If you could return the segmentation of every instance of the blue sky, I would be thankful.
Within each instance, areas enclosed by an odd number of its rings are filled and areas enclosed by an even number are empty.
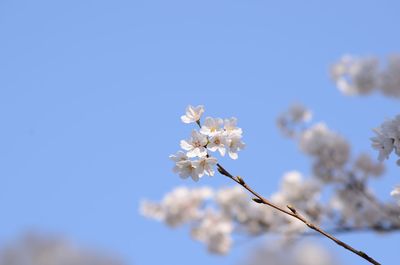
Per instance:
[[[205,104],[207,115],[225,117],[238,116],[247,146],[239,160],[223,162],[233,171],[244,176],[266,196],[275,190],[283,172],[296,169],[309,174],[309,160],[303,157],[293,143],[282,138],[275,127],[275,117],[292,102],[302,102],[314,111],[316,120],[322,120],[353,142],[354,152],[365,151],[373,153],[370,146],[371,129],[399,112],[399,101],[375,95],[365,98],[343,97],[329,80],[328,67],[344,53],[384,56],[399,51],[400,37],[398,33],[400,3],[396,1],[265,1],[258,0],[202,1],[14,1],[2,0],[0,4],[0,179],[0,244],[5,242],[30,229],[65,235],[80,244],[100,248],[119,255],[131,264],[236,264],[253,245],[249,244],[234,249],[228,257],[208,256],[202,244],[190,240],[187,229],[170,230],[163,225],[140,217],[137,208],[141,198],[160,199],[164,193],[179,185],[222,187],[229,184],[223,177],[207,178],[196,184],[180,179],[172,173],[168,155],[178,150],[178,143],[191,130],[180,123],[179,118],[187,104]],[[359,234],[341,237],[387,265],[398,259],[397,250],[400,234],[381,236]],[[386,178],[373,183],[375,190],[385,198],[396,183],[398,172],[393,159],[387,162],[389,169]],[[362,263],[358,258],[323,239],[319,240],[348,264]]]

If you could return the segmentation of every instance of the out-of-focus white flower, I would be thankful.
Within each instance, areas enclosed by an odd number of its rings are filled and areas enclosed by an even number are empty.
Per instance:
[[[274,199],[274,196],[272,196],[272,199],[280,203],[284,203],[299,204],[303,202],[313,201],[317,199],[319,195],[320,190],[320,186],[315,179],[304,180],[300,172],[296,171],[291,171],[284,174],[282,178],[281,185],[279,193],[274,195],[281,195],[278,197],[284,198],[282,201]]]
[[[192,229],[192,236],[196,239],[203,242],[208,246],[208,250],[213,253],[220,254],[226,254],[230,250],[232,243],[232,239],[231,234],[233,230],[233,224],[231,220],[220,214],[210,211],[208,211],[203,217],[200,222],[200,224]]]
[[[307,154],[315,158],[314,170],[314,174],[322,179],[327,180],[332,177],[328,174],[330,170],[339,168],[345,165],[349,158],[350,150],[348,142],[342,137],[336,133],[329,130],[324,123],[318,123],[302,133],[300,140],[300,149]]]
[[[161,204],[153,202],[147,201],[148,200],[143,200],[140,204],[139,210],[140,214],[148,218],[151,218],[158,221],[163,221],[165,217],[165,213],[163,208]]]
[[[189,189],[185,187],[179,187],[164,196],[163,200],[159,203],[145,201],[141,202],[140,213],[146,217],[155,219],[161,221],[163,221],[171,227],[175,227],[200,218],[203,213],[200,207],[205,201],[213,196],[213,191],[209,188],[205,188]]]
[[[396,200],[397,198],[397,200],[400,205],[400,186],[397,187],[391,191],[390,195],[394,197]]]
[[[199,121],[201,117],[204,112],[204,106],[200,105],[194,107],[191,105],[190,105],[186,108],[186,112],[185,115],[181,116],[181,118],[182,122],[186,123],[190,123]]]
[[[193,129],[191,138],[188,140],[181,140],[180,144],[181,148],[187,151],[187,156],[191,158],[196,157],[203,157],[207,155],[207,151],[205,146],[207,145],[208,141],[207,137],[204,135]]]
[[[121,265],[124,263],[111,256],[106,255],[98,251],[94,251],[90,249],[84,249],[75,245],[67,240],[60,237],[30,233],[25,235],[17,241],[6,246],[0,250],[0,265],[68,265],[72,264],[77,265]]]
[[[400,97],[400,55],[395,55],[389,56],[387,65],[379,69],[379,63],[378,59],[373,57],[359,58],[349,55],[345,55],[336,63],[332,66],[330,70],[332,78],[341,92],[342,92],[346,95],[365,95],[374,90],[382,92],[384,95],[392,97]]]
[[[369,198],[368,200],[366,196],[362,195],[351,187],[346,187],[336,190],[336,193],[332,197],[330,201],[330,208],[337,210],[341,217],[343,225],[348,225],[356,227],[371,226],[377,225],[383,220],[387,219],[387,217],[384,210],[378,206],[380,202],[373,203],[372,200],[376,200],[371,191],[367,190],[363,191]]]
[[[201,177],[205,174],[209,176],[213,176],[214,174],[214,166],[216,165],[217,161],[217,159],[213,157],[203,157],[198,160],[194,161],[193,164],[196,170],[197,175],[200,177]]]
[[[291,121],[294,122],[298,123],[299,122],[307,122],[311,120],[312,116],[312,112],[304,106],[302,104],[296,103],[297,104],[292,104],[289,108],[288,113],[287,113],[290,118]]]
[[[291,171],[284,174],[281,181],[280,190],[272,195],[271,198],[272,201],[279,205],[285,205],[290,204],[294,206],[299,210],[311,217],[315,220],[319,219],[319,214],[320,214],[318,201],[320,193],[320,185],[315,178],[304,180],[300,172],[295,171]],[[304,226],[300,226],[300,228],[304,229]]]
[[[388,64],[381,74],[380,79],[380,84],[382,91],[385,95],[396,97],[400,97],[400,56],[398,55],[391,55],[388,60]]]
[[[219,190],[216,194],[216,201],[223,212],[227,215],[231,216],[236,219],[240,222],[246,222],[250,217],[248,213],[250,209],[250,204],[255,204],[251,201],[249,196],[243,188],[239,186],[233,186],[235,187],[224,188]]]
[[[245,145],[241,139],[242,137],[240,134],[236,133],[232,133],[227,135],[228,148],[228,152],[229,156],[233,159],[237,159],[238,157],[238,151],[242,150],[245,146]]]
[[[218,190],[214,199],[224,215],[241,224],[243,230],[252,235],[263,233],[266,231],[278,231],[280,227],[286,223],[281,221],[283,216],[278,214],[273,210],[261,204],[257,204],[250,200],[249,194],[240,186],[235,186]]]
[[[348,55],[341,57],[340,61],[335,64],[331,67],[331,75],[336,84],[340,91],[347,95],[351,95],[366,94],[370,93],[378,84],[378,60],[375,58],[356,58]]]
[[[248,258],[245,262],[240,263],[240,265],[263,265],[267,264],[276,265],[336,265],[340,264],[336,260],[328,251],[319,245],[319,244],[307,241],[303,241],[299,244],[288,244],[285,242],[278,242],[274,241],[273,243],[259,248],[251,252]]]
[[[325,249],[319,245],[317,244],[312,243],[309,243],[305,244],[300,244],[298,248],[295,250],[294,259],[296,261],[296,265],[331,265],[338,264],[333,260],[335,260],[333,256]]]
[[[364,176],[373,176],[377,177],[382,175],[385,169],[383,163],[373,161],[369,155],[367,154],[362,154],[357,157],[357,158],[354,163],[355,169],[356,169],[362,172]]]
[[[223,120],[220,118],[215,118],[207,117],[205,120],[204,124],[201,127],[200,132],[203,134],[211,137],[222,132]]]
[[[278,117],[276,122],[279,129],[285,136],[294,137],[296,134],[298,129],[302,129],[299,127],[312,119],[312,112],[301,104],[295,103],[290,106],[287,110],[281,113]]]

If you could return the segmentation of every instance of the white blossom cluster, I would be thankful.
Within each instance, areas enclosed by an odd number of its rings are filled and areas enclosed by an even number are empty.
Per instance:
[[[140,211],[146,217],[151,218],[165,223],[171,227],[175,227],[190,224],[192,225],[192,234],[193,238],[205,243],[208,247],[210,252],[224,254],[230,249],[232,241],[231,236],[233,225],[231,220],[224,215],[209,208],[205,207],[208,201],[215,196],[215,191],[208,187],[202,188],[195,188],[191,189],[184,187],[179,187],[165,195],[160,203],[145,201],[141,202]]]
[[[177,187],[171,192],[165,195],[161,202],[157,203],[146,201],[142,201],[140,210],[143,215],[164,222],[169,226],[174,227],[196,220],[202,217],[203,213],[200,208],[204,202],[213,196],[213,190],[207,187],[194,189],[189,189],[185,187]]]
[[[71,243],[63,239],[57,237],[45,236],[37,234],[27,234],[22,238],[13,243],[10,244],[0,250],[0,265],[83,265],[122,265],[122,262],[114,258],[89,250],[78,248]]]
[[[189,105],[186,109],[186,113],[181,118],[182,122],[187,123],[198,123],[200,130],[193,130],[190,138],[186,140],[181,140],[180,145],[184,151],[178,151],[175,155],[171,155],[170,159],[175,162],[174,172],[178,173],[181,178],[186,178],[191,177],[194,181],[198,181],[203,175],[213,176],[215,166],[218,160],[214,157],[210,156],[209,152],[214,152],[218,151],[222,157],[227,153],[231,159],[238,159],[238,152],[245,146],[242,140],[242,130],[236,126],[237,122],[236,118],[224,119],[218,118],[206,117],[203,126],[200,122],[200,118],[204,112],[204,107],[200,105],[196,107]]]
[[[267,232],[282,233],[286,235],[303,232],[307,228],[300,222],[290,217],[283,215],[264,205],[254,203],[244,189],[237,186],[217,190],[206,188],[188,188],[180,187],[173,190],[164,197],[159,203],[143,201],[141,205],[141,213],[145,216],[163,222],[169,226],[175,227],[190,224],[193,238],[206,244],[209,251],[219,254],[226,254],[232,246],[234,232],[243,233],[250,235],[261,234]],[[318,222],[321,218],[321,207],[317,201],[320,191],[320,187],[316,179],[304,179],[299,172],[292,171],[285,174],[282,181],[280,190],[271,196],[270,200],[284,207],[289,203],[294,205],[312,220]]]
[[[341,92],[342,92],[346,95],[363,95],[371,93],[373,91],[381,91],[384,95],[392,97],[400,97],[400,55],[395,55],[389,56],[388,61],[385,66],[380,67],[378,58],[374,57],[359,58],[349,55],[345,55],[336,63],[331,66],[331,74],[332,78]]]
[[[207,245],[208,249],[211,253],[218,253],[223,254],[227,253],[230,249],[232,245],[232,238],[231,234],[233,230],[233,224],[231,219],[219,213],[210,210],[205,212],[204,216],[200,219],[199,224],[192,229],[192,234],[193,238],[202,242]]]

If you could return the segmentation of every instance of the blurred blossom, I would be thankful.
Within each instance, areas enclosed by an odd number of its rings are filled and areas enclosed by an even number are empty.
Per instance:
[[[219,190],[216,195],[216,201],[223,212],[227,215],[231,215],[240,222],[245,222],[249,219],[248,212],[250,209],[250,205],[251,203],[250,198],[246,191],[240,186],[234,186],[236,187],[224,188]]]
[[[204,202],[204,200],[209,199],[213,195],[213,191],[209,188],[203,188],[191,189],[184,187],[179,187],[165,195],[160,203],[156,203],[147,201],[142,201],[140,208],[140,213],[146,217],[155,219],[164,222],[171,227],[175,227],[200,218],[202,214],[200,207]]]
[[[250,234],[257,234],[262,233],[269,229],[273,229],[279,221],[279,218],[275,218],[275,212],[264,205],[254,203],[248,193],[248,192],[239,186],[220,189],[216,194],[216,203],[223,214],[242,225],[243,230]]]
[[[375,58],[356,58],[349,55],[345,55],[336,63],[331,67],[331,75],[333,79],[338,87],[340,91],[347,95],[361,95],[370,93],[377,85],[378,79],[378,60]]]
[[[275,244],[269,244],[254,251],[250,253],[249,258],[240,264],[244,265],[311,265],[336,265],[340,264],[326,249],[321,246],[311,242],[301,242],[301,244],[287,244],[283,245],[274,243]]]
[[[400,55],[393,55],[389,56],[387,64],[379,68],[379,62],[378,58],[372,57],[368,57],[362,58],[349,55],[344,55],[337,63],[333,64],[330,70],[332,78],[340,91],[347,95],[363,95],[368,94],[374,90],[382,92],[384,95],[392,97],[400,97]]]
[[[278,116],[277,120],[277,124],[278,128],[285,136],[292,137],[296,135],[296,131],[300,125],[311,120],[312,116],[312,112],[300,103],[295,103],[297,104],[292,104],[289,108]]]
[[[364,176],[371,176],[378,177],[382,175],[384,173],[385,169],[383,164],[379,162],[374,161],[371,157],[370,155],[364,153],[359,155],[355,161],[354,165],[356,169],[362,172]]]
[[[387,66],[382,72],[380,78],[380,83],[382,91],[386,96],[400,97],[400,55],[393,55],[389,57]]]
[[[99,252],[81,248],[76,246],[64,239],[57,237],[53,237],[36,234],[28,234],[20,239],[4,247],[0,252],[0,265],[80,265],[122,265],[123,263],[116,259]]]
[[[316,179],[312,179],[304,180],[300,172],[295,171],[291,171],[283,175],[281,183],[280,190],[271,196],[271,200],[276,203],[284,206],[290,204],[304,213],[316,220],[319,218],[319,209],[318,200],[320,193],[320,185]]]
[[[360,194],[349,187],[347,187],[337,190],[331,199],[330,204],[333,209],[337,210],[340,215],[341,222],[344,224],[349,225],[356,227],[367,227],[377,225],[384,220],[388,218],[385,215],[386,212],[370,201],[372,200],[376,200],[372,194],[367,191],[369,196],[372,199],[368,199]]]
[[[328,129],[328,127],[323,123],[318,123],[302,133],[299,144],[302,151],[315,159],[314,168],[314,174],[324,180],[330,180],[332,177],[329,172],[333,169],[343,167],[348,160],[350,153],[350,147],[347,141],[340,135]]]
[[[395,189],[393,189],[391,193],[390,192],[391,196],[392,196],[396,199],[399,204],[400,204],[400,186],[396,187]]]
[[[233,224],[231,220],[222,214],[216,213],[213,211],[207,211],[203,217],[198,225],[192,228],[192,236],[196,239],[203,242],[207,245],[208,249],[211,253],[222,254],[226,254],[230,250],[232,243],[232,239],[231,234],[233,230]]]
[[[307,244],[303,244],[299,245],[295,251],[294,255],[294,259],[296,260],[298,265],[331,265],[338,264],[338,262],[335,262],[335,258],[325,249],[320,245],[309,243]]]

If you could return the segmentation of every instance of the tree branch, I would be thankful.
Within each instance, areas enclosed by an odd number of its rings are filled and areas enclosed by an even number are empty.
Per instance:
[[[346,249],[363,258],[369,262],[375,265],[380,265],[380,263],[375,260],[362,251],[357,250],[351,246],[338,239],[332,235],[326,232],[320,228],[309,221],[304,217],[291,205],[287,205],[288,210],[277,205],[273,203],[259,194],[246,184],[243,178],[234,176],[230,173],[217,162],[217,168],[219,172],[223,175],[228,177],[240,185],[248,191],[255,196],[254,201],[258,203],[267,205],[285,214],[293,217],[304,223],[306,225],[311,229],[317,232],[333,241],[337,244]]]

